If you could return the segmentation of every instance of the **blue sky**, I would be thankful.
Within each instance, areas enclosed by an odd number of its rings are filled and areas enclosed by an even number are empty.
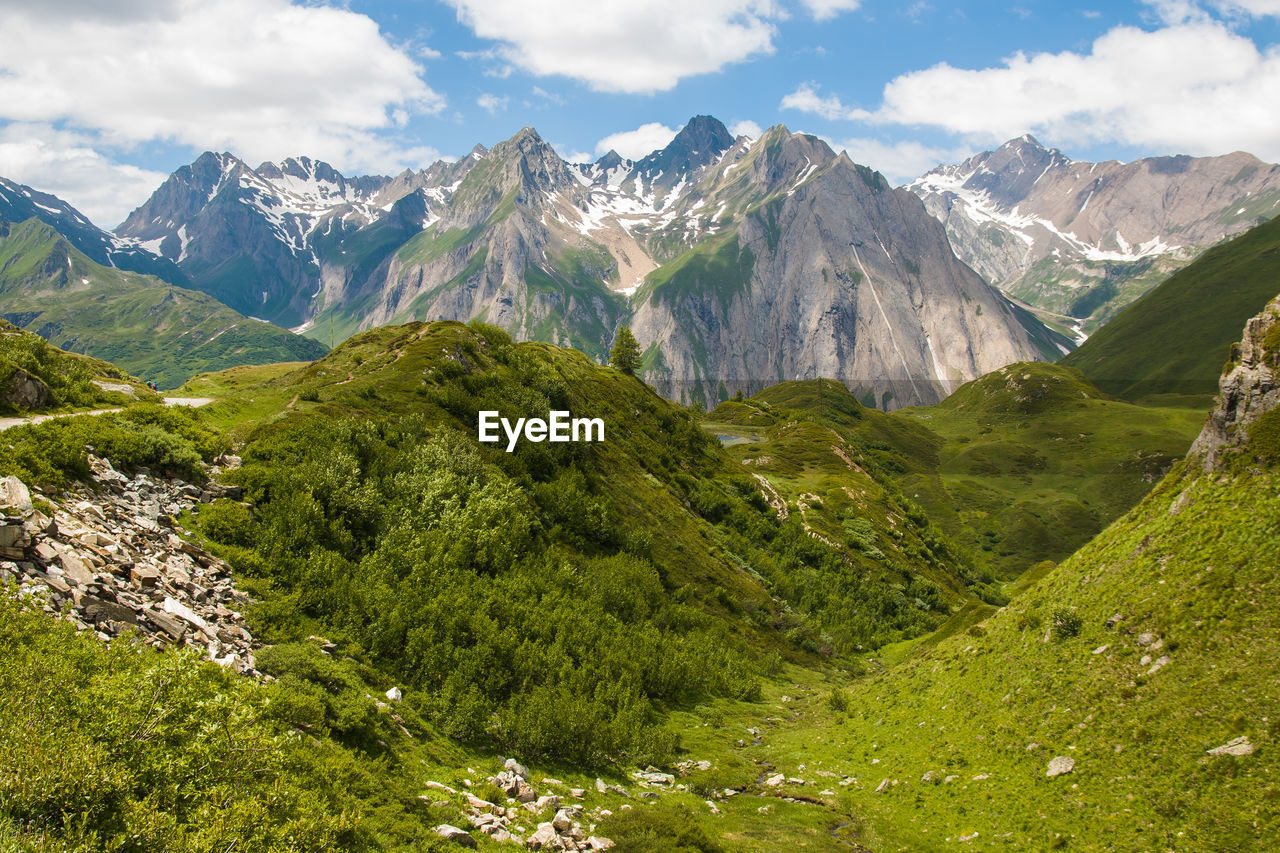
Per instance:
[[[865,0],[355,0],[340,4],[307,0],[44,0],[0,0],[0,174],[66,198],[105,227],[116,223],[174,169],[208,149],[228,150],[251,163],[303,154],[327,160],[347,174],[395,171],[465,154],[477,142],[490,145],[531,124],[567,158],[593,159],[611,146],[632,157],[661,146],[693,114],[708,113],[748,135],[779,122],[820,136],[898,182],[1026,132],[1078,159],[1125,159],[1163,153],[1217,154],[1243,149],[1275,162],[1280,153],[1280,0],[1168,0],[1073,4],[1042,2],[895,3]]]

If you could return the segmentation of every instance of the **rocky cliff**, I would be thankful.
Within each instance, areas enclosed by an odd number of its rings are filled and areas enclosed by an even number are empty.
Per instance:
[[[1203,430],[1188,453],[1190,457],[1202,459],[1206,471],[1220,467],[1227,458],[1239,454],[1270,457],[1279,448],[1280,426],[1277,422],[1277,408],[1280,402],[1280,299],[1278,296],[1259,314],[1246,323],[1242,340],[1232,351],[1232,358],[1220,380],[1220,394]]]

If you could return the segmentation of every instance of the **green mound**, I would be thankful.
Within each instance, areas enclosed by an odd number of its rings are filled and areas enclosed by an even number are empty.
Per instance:
[[[1085,401],[1105,399],[1105,395],[1085,379],[1078,370],[1037,362],[1024,362],[1009,365],[963,385],[939,404],[938,408],[983,415],[998,419],[1021,415],[1028,416],[1075,407]]]

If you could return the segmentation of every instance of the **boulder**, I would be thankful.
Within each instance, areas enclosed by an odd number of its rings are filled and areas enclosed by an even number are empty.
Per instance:
[[[524,842],[527,848],[537,850],[551,850],[563,847],[555,827],[550,823],[541,823],[533,834]]]
[[[33,507],[31,497],[28,489],[17,477],[11,476],[0,478],[0,508],[15,510],[22,514],[32,511]]]
[[[48,386],[37,377],[18,367],[14,367],[13,372],[0,385],[0,402],[19,409],[34,410],[44,408],[50,402],[50,392]]]
[[[1057,756],[1050,761],[1045,775],[1050,778],[1071,773],[1075,765],[1075,761],[1073,758],[1064,756]]]
[[[529,780],[530,774],[528,768],[521,764],[513,758],[508,758],[504,763],[504,768],[524,780]]]
[[[464,847],[474,849],[478,846],[476,840],[466,831],[456,827],[447,824],[436,827],[435,831],[438,836],[447,840],[452,841]]]
[[[1250,755],[1254,752],[1255,748],[1247,736],[1240,736],[1223,745],[1208,750],[1207,754],[1215,756],[1229,755],[1239,757],[1245,757]]]

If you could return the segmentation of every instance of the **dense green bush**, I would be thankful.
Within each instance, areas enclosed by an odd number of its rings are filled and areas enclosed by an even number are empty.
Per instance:
[[[5,321],[0,321],[0,387],[6,385],[13,374],[20,369],[40,379],[51,391],[47,407],[55,407],[63,405],[86,406],[93,404],[102,393],[90,382],[98,372],[95,367],[105,374],[119,378],[122,374],[107,364],[74,357],[57,349],[37,335],[20,331]]]
[[[169,473],[191,481],[204,481],[207,477],[200,464],[229,449],[229,442],[216,431],[206,426],[198,410],[182,407],[167,408],[159,404],[140,404],[116,414],[63,418],[13,428],[4,432],[0,445],[0,473],[17,475],[30,485],[60,487],[71,481],[88,477],[88,452],[110,459],[115,466],[126,470],[146,466],[160,474]]]
[[[544,445],[488,460],[469,438],[420,416],[395,421],[307,419],[266,431],[248,446],[239,478],[256,504],[253,513],[225,501],[208,506],[198,516],[204,535],[235,550],[251,547],[284,603],[276,609],[269,601],[256,618],[279,638],[297,636],[305,619],[352,640],[396,680],[423,690],[423,711],[453,737],[491,743],[524,756],[548,756],[589,764],[624,755],[638,761],[661,761],[671,756],[676,740],[661,726],[663,708],[715,695],[757,696],[756,676],[739,642],[702,610],[667,596],[659,569],[642,553],[648,545],[619,537],[613,511],[571,449],[554,458]],[[269,654],[263,661],[285,682],[308,667]],[[359,720],[347,720],[325,699],[327,725],[358,737]]]
[[[8,596],[0,599],[0,693],[6,712],[0,716],[0,822],[21,841],[18,849],[131,851],[322,850],[358,843],[349,817],[316,788],[317,778],[296,772],[302,749],[300,738],[265,718],[266,693],[249,682],[227,676],[188,653],[162,654],[121,641],[108,648],[40,614],[22,613]]]

